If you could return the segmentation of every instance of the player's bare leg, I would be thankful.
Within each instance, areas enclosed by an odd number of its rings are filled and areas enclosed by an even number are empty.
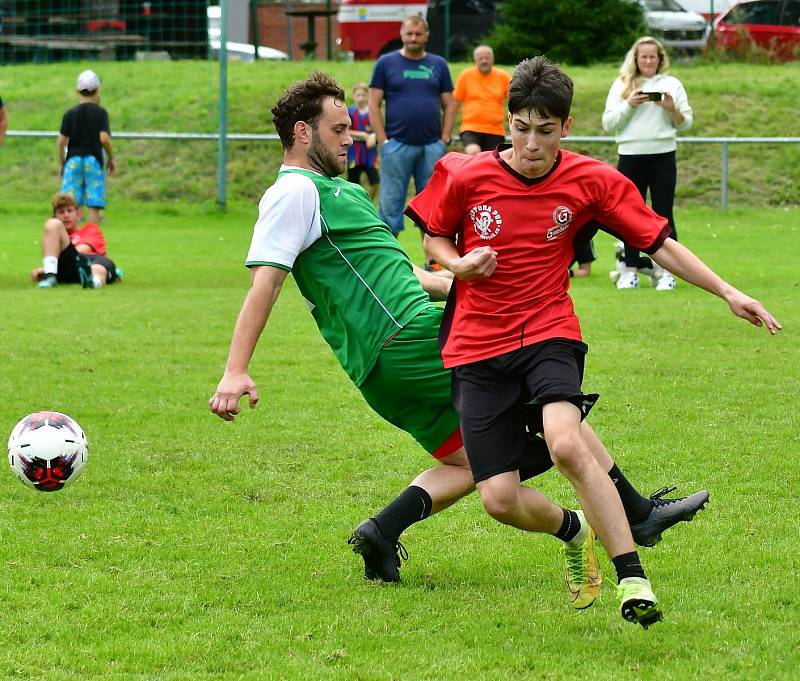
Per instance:
[[[475,488],[470,467],[463,446],[454,453],[440,460],[440,464],[419,474],[399,496],[372,518],[368,518],[356,527],[348,541],[355,552],[360,554],[364,560],[366,578],[392,582],[399,581],[400,557],[408,557],[399,539],[400,534],[410,525],[450,506]]]
[[[628,480],[616,464],[587,421],[581,423],[581,433],[595,459],[613,482],[622,501],[635,543],[641,546],[652,547],[661,540],[663,532],[678,523],[692,520],[697,512],[703,509],[709,498],[709,491],[702,489],[686,497],[668,498],[664,496],[676,488],[663,487],[649,497],[643,497]]]
[[[42,253],[44,257],[51,256],[57,258],[62,251],[69,245],[70,241],[69,237],[63,223],[59,220],[55,218],[50,218],[45,222],[42,240]]]
[[[60,254],[70,243],[69,236],[63,223],[58,218],[50,218],[45,222],[42,240],[43,268],[34,270],[31,277],[38,282],[38,288],[54,288],[57,284],[58,259]]]
[[[569,402],[561,401],[544,405],[542,412],[546,440],[555,465],[572,484],[590,523],[597,533],[616,569],[619,584],[618,593],[621,604],[621,614],[626,620],[639,623],[646,627],[662,618],[661,611],[633,544],[630,528],[618,493],[610,478],[598,463],[581,434],[579,409]]]

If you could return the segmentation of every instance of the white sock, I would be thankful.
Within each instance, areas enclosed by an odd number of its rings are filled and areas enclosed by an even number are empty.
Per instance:
[[[93,288],[101,288],[103,285],[101,278],[95,275],[92,276],[93,284]]]
[[[585,541],[589,531],[589,525],[582,511],[578,510],[577,513],[581,523],[581,527],[577,534],[569,541],[564,543],[570,548],[579,548]]]
[[[54,256],[44,256],[43,261],[43,268],[46,275],[53,275],[57,274],[58,268],[58,257]]]

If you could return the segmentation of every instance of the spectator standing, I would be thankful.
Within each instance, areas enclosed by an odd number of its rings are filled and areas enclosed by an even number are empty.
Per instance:
[[[618,77],[611,86],[602,119],[603,130],[615,133],[619,157],[618,168],[621,173],[632,180],[645,200],[649,188],[651,204],[654,212],[668,219],[671,238],[678,240],[673,215],[673,207],[677,176],[676,157],[676,132],[690,129],[693,121],[693,114],[684,87],[677,78],[667,75],[669,60],[663,45],[653,37],[645,36],[636,41],[626,55]],[[616,284],[618,289],[638,288],[639,250],[625,243],[625,271],[620,274]],[[658,270],[655,276],[657,282],[656,289],[662,291],[675,289],[676,283],[671,272]]]
[[[8,120],[6,111],[1,96],[0,98],[0,146],[2,145],[5,137],[8,125]]]
[[[494,66],[494,56],[492,48],[486,45],[479,45],[473,52],[474,67],[466,68],[457,78],[454,94],[458,109],[461,109],[461,121],[460,136],[466,153],[472,155],[480,152],[493,150],[505,140],[506,101],[511,77],[507,72]]]
[[[348,108],[351,121],[351,136],[354,142],[348,149],[348,166],[347,177],[348,181],[360,184],[362,174],[366,174],[369,184],[369,192],[371,200],[376,201],[380,185],[380,178],[378,168],[378,157],[376,143],[376,137],[369,122],[368,87],[365,83],[358,83],[353,86],[352,92],[354,105]]]
[[[375,65],[369,88],[369,111],[370,121],[378,142],[381,170],[381,183],[379,199],[379,215],[395,236],[404,229],[403,214],[410,180],[413,174],[416,194],[423,190],[430,178],[436,161],[445,154],[450,143],[457,105],[453,96],[453,86],[448,64],[442,57],[425,52],[429,36],[428,24],[421,15],[412,15],[403,22],[400,33],[403,46],[401,50],[380,56]],[[386,106],[385,119],[381,108],[384,102]]]
[[[57,146],[59,172],[63,177],[61,191],[74,194],[79,207],[87,204],[89,211],[89,221],[98,225],[101,221],[101,211],[106,205],[106,192],[103,153],[104,149],[108,158],[108,172],[114,172],[115,162],[111,144],[108,112],[100,104],[100,79],[94,71],[86,70],[81,72],[77,80],[77,90],[80,96],[80,103],[66,112],[63,116]]]

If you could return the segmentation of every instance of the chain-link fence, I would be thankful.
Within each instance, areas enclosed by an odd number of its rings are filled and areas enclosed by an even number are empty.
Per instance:
[[[207,0],[0,0],[0,64],[41,63],[68,61],[124,60],[159,55],[173,58],[206,58],[209,48],[208,33]]]

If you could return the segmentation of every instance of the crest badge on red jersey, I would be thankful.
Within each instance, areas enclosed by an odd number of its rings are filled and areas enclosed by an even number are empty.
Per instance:
[[[475,231],[481,239],[486,240],[492,239],[498,235],[500,231],[502,223],[502,218],[499,212],[490,206],[492,205],[482,204],[473,207],[470,211],[470,219],[472,220]]]

